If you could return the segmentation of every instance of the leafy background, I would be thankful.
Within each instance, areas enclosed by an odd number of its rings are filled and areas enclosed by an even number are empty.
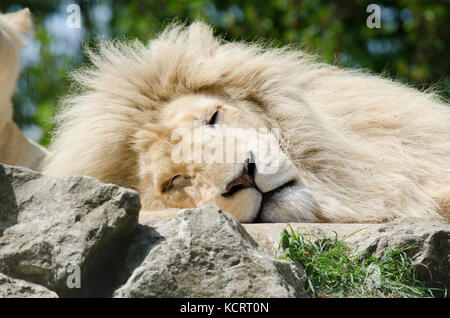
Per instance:
[[[27,136],[47,146],[53,127],[51,119],[58,106],[58,100],[71,90],[68,73],[86,61],[82,49],[84,45],[91,45],[97,37],[112,38],[137,38],[145,40],[156,35],[164,26],[175,18],[182,21],[201,19],[215,26],[217,33],[229,40],[241,40],[252,41],[262,38],[270,40],[273,46],[280,46],[287,43],[300,45],[306,51],[319,55],[327,62],[345,67],[365,68],[377,73],[381,73],[422,90],[431,88],[440,92],[447,100],[450,96],[449,53],[450,35],[449,0],[398,0],[386,1],[338,0],[330,1],[308,0],[251,0],[245,1],[223,0],[219,1],[197,0],[147,0],[115,1],[109,0],[87,1],[69,1],[31,0],[17,1],[1,0],[0,12],[11,12],[28,6],[34,15],[35,35],[27,39],[28,45],[21,53],[23,68],[14,99],[16,121]],[[70,14],[66,10],[70,3],[77,3],[81,7],[82,25],[81,29],[71,29],[66,26],[66,21]],[[370,29],[366,25],[366,19],[371,14],[365,11],[370,2],[381,6],[381,28]]]

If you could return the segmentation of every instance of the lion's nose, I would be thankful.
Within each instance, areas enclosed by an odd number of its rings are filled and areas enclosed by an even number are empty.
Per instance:
[[[256,166],[254,162],[249,162],[252,160],[247,159],[244,163],[242,175],[236,179],[227,184],[226,189],[226,193],[221,195],[226,197],[232,195],[236,192],[242,189],[250,187],[257,187],[255,182],[254,177]]]

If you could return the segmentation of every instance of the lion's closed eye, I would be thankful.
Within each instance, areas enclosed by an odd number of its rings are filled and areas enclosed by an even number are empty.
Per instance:
[[[162,188],[162,192],[166,192],[177,188],[181,188],[187,186],[191,184],[190,178],[187,176],[180,175],[176,175],[169,180],[170,181],[165,182]]]
[[[212,126],[218,123],[221,118],[222,114],[220,109],[219,109],[214,112],[214,113],[207,122],[207,124]]]

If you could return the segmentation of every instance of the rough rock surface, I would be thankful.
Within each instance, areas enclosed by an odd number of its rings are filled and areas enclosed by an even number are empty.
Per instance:
[[[106,289],[104,284],[108,282],[107,273],[111,268],[109,261],[116,255],[121,239],[130,234],[136,227],[140,208],[140,200],[137,192],[102,183],[90,177],[50,178],[28,169],[4,165],[0,165],[0,190],[1,194],[0,215],[0,254],[0,272],[12,277],[29,281],[46,287],[57,292],[59,296],[85,296],[96,294],[98,288]],[[81,288],[69,288],[67,282],[76,265],[79,269],[81,278]]]
[[[0,298],[56,298],[58,297],[56,293],[39,285],[34,284],[21,280],[11,278],[5,275],[0,273]]]
[[[176,218],[159,222],[155,227],[140,226],[134,238],[125,260],[124,273],[130,273],[130,278],[115,292],[114,297],[298,297],[305,296],[302,279],[303,271],[299,266],[295,266],[288,262],[275,259],[259,249],[257,244],[238,221],[230,215],[222,212],[215,206],[206,206],[201,208],[184,210],[178,214]]]
[[[407,252],[409,256],[413,259],[419,279],[429,282],[441,282],[435,286],[445,286],[450,287],[450,225],[438,223],[416,218],[401,218],[385,224],[381,224],[368,229],[363,233],[357,233],[353,236],[349,237],[348,241],[356,245],[358,251],[371,255],[380,256],[387,248],[394,249],[403,249],[411,247]]]
[[[167,220],[153,220],[138,225],[140,202],[137,192],[101,182],[89,177],[49,178],[29,169],[0,165],[0,297],[50,297],[97,296],[134,297],[305,297],[302,267],[289,262],[278,260],[273,257],[277,249],[281,231],[287,228],[286,224],[241,224],[232,216],[212,206],[184,210],[175,218]],[[440,282],[437,287],[450,286],[450,225],[412,218],[405,218],[382,224],[291,224],[293,229],[320,237],[336,235],[354,245],[358,252],[378,256],[388,248],[395,249],[415,246],[407,251],[413,259],[421,279],[429,283]],[[68,268],[75,266],[80,269],[81,288],[70,288],[67,283],[72,273]]]

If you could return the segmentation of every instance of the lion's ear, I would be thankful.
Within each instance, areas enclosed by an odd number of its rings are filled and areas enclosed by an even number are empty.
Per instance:
[[[3,15],[4,18],[18,31],[23,34],[28,34],[32,33],[32,16],[30,10],[27,8],[21,10],[16,12]]]

